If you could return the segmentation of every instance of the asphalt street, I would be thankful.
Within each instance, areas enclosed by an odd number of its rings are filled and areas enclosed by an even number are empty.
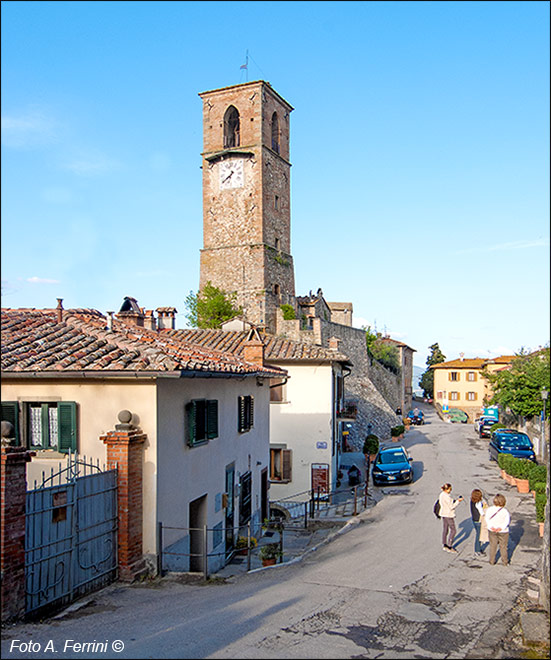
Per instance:
[[[3,629],[2,654],[4,658],[320,658],[511,658],[503,644],[515,623],[514,607],[530,576],[537,576],[542,548],[530,495],[520,495],[500,478],[497,465],[488,461],[487,441],[478,439],[471,424],[446,424],[427,406],[427,424],[408,431],[403,442],[414,459],[415,481],[410,485],[383,489],[378,504],[354,518],[345,531],[295,563],[279,565],[223,581],[215,579],[206,584],[184,584],[165,579],[134,585],[115,584],[87,598],[87,605],[44,622],[20,624]],[[505,494],[512,517],[509,566],[489,565],[487,558],[474,557],[474,540],[468,502],[472,488],[481,488],[488,500],[499,492]],[[445,481],[453,484],[452,496],[463,495],[466,501],[457,508],[457,556],[441,550],[441,523],[432,514],[432,507]]]

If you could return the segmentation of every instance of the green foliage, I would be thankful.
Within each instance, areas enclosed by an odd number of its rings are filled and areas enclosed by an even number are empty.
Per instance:
[[[269,543],[261,546],[259,551],[259,555],[260,559],[266,559],[281,558],[282,554],[279,543],[275,542],[276,543]]]
[[[545,510],[547,499],[545,493],[536,493],[535,499],[536,515],[536,519],[537,523],[545,521]]]
[[[391,428],[391,436],[394,437],[398,437],[404,433],[405,431],[405,426],[403,425],[398,425]]]
[[[426,363],[428,366],[427,370],[422,375],[419,384],[424,391],[425,396],[433,398],[434,394],[434,371],[430,368],[431,366],[445,361],[446,357],[440,349],[438,343],[428,346],[431,352],[427,358]]]
[[[490,404],[499,404],[517,415],[529,418],[540,415],[543,408],[541,393],[543,389],[550,390],[550,349],[547,347],[537,352],[530,354],[521,349],[512,363],[511,368],[493,373],[483,370],[483,374],[492,387],[493,394],[489,400]],[[551,405],[546,407],[546,416],[548,419]]]
[[[368,434],[364,442],[363,449],[363,454],[377,454],[379,447],[379,441],[378,437],[374,434]]]
[[[534,490],[536,494],[545,494],[546,492],[546,483],[542,482],[538,482],[534,484],[534,488],[531,490]]]
[[[505,453],[501,455],[503,456],[502,461],[503,466],[502,469],[508,474],[512,476],[511,470],[512,468],[512,462],[517,459],[515,459],[511,454]]]
[[[383,337],[381,333],[372,331],[371,326],[363,327],[366,334],[366,345],[368,355],[394,373],[399,375],[401,371],[400,356],[397,347],[383,341]]]
[[[504,465],[506,461],[505,457],[509,454],[499,453],[497,457],[497,461],[499,468],[504,469],[505,469]]]
[[[531,490],[535,490],[535,484],[539,482],[546,483],[547,479],[547,468],[545,464],[536,465],[534,464],[529,476],[529,484]]]
[[[490,431],[491,433],[502,428],[506,428],[505,424],[497,423],[490,427]]]
[[[511,463],[511,472],[508,472],[510,475],[518,479],[528,479],[529,474],[532,468],[533,462],[528,459],[522,458],[515,458]]]
[[[244,536],[238,536],[238,537],[235,543],[235,549],[243,549],[248,547],[248,537]],[[257,546],[258,542],[256,537],[250,536],[250,547],[253,548]]]
[[[294,308],[289,304],[283,304],[279,306],[282,311],[284,320],[292,320],[296,319],[296,316]]]
[[[192,327],[205,329],[210,328],[220,328],[224,322],[242,313],[242,308],[235,306],[236,298],[236,293],[227,293],[217,287],[213,286],[209,280],[200,292],[195,295],[192,291],[186,298],[185,303],[188,313],[186,317]]]

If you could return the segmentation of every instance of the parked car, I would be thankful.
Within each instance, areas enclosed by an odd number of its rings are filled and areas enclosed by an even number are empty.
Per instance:
[[[373,481],[374,485],[378,485],[398,483],[411,483],[413,479],[413,469],[411,465],[412,459],[405,448],[401,445],[391,444],[393,445],[383,445],[379,450],[373,464],[372,473]]]
[[[474,424],[475,428],[477,434],[480,434],[480,428],[482,424],[486,421],[494,421],[495,424],[499,421],[493,417],[485,416],[484,415],[474,420]]]
[[[407,417],[413,425],[420,425],[424,424],[424,416],[423,412],[416,408],[416,409],[408,411]]]
[[[532,442],[527,434],[510,429],[498,429],[491,434],[491,438],[489,444],[489,459],[497,461],[498,454],[502,453],[507,453],[519,458],[526,458],[536,462],[536,458]]]
[[[491,437],[491,433],[490,429],[498,422],[494,419],[486,419],[481,423],[479,431],[479,437],[481,438],[485,437],[489,438]]]

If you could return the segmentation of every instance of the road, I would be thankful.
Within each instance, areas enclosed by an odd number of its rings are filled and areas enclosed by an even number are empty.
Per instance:
[[[502,649],[502,641],[514,625],[514,602],[541,561],[541,548],[532,501],[501,481],[496,464],[488,461],[486,441],[477,438],[471,424],[445,424],[425,405],[427,424],[408,431],[403,442],[414,459],[415,481],[410,485],[386,489],[382,501],[356,518],[348,530],[297,563],[279,566],[237,577],[229,583],[183,584],[165,579],[144,585],[113,585],[93,596],[88,606],[45,623],[21,624],[4,629],[2,648],[3,658],[53,657],[66,658],[486,658],[512,657]],[[488,498],[503,491],[512,517],[509,566],[489,565],[487,559],[475,559],[468,501],[472,488],[480,487]],[[431,510],[443,482],[453,483],[453,495],[462,494],[467,501],[457,509],[457,556],[442,551],[441,524]],[[112,649],[117,639],[125,645],[120,653]],[[35,652],[19,645],[32,639]],[[97,645],[77,648],[75,642]]]

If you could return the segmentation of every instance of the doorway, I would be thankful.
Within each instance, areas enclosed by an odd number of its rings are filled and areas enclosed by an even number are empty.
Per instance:
[[[204,533],[203,529],[207,522],[207,494],[189,503],[190,547],[190,572],[201,572],[204,570],[203,561],[203,554],[206,549],[204,547]]]

